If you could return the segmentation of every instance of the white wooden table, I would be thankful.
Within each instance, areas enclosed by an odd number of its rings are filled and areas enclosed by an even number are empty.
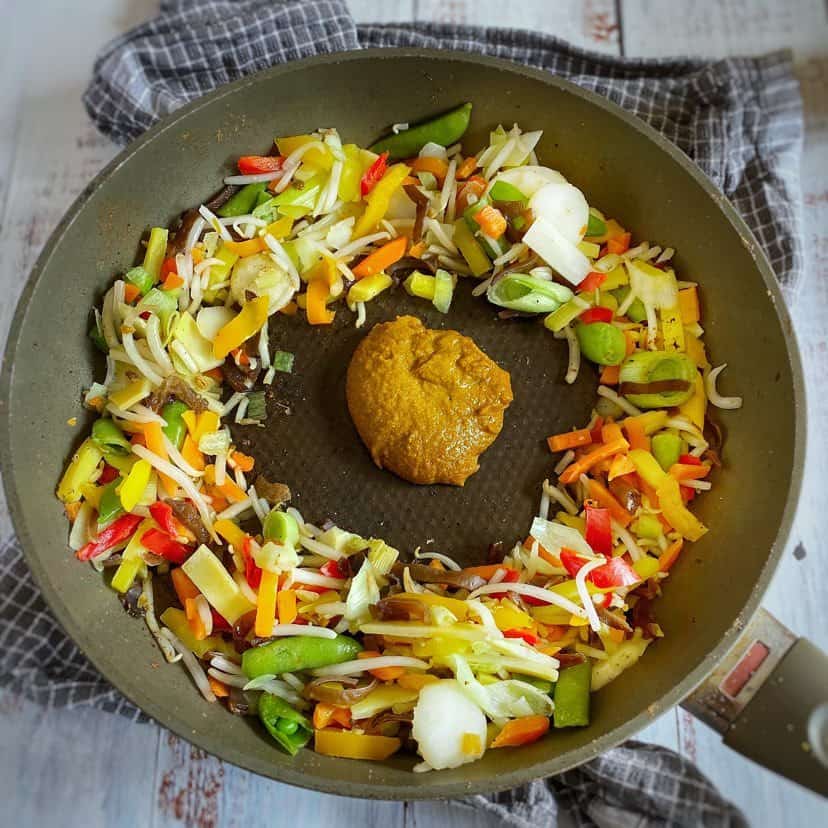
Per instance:
[[[639,56],[686,54],[719,56],[793,47],[806,101],[807,141],[803,171],[807,273],[794,313],[809,389],[810,438],[805,486],[790,547],[768,594],[766,606],[784,622],[828,650],[825,575],[828,551],[821,535],[828,508],[828,395],[828,97],[828,11],[824,0],[528,0],[504,5],[502,0],[350,0],[358,21],[426,20],[520,27],[546,32],[606,53]],[[49,826],[293,825],[373,826],[487,825],[494,822],[454,804],[368,802],[312,793],[263,779],[206,756],[157,726],[133,724],[96,710],[49,713],[8,694],[0,697],[0,741],[3,751],[0,796],[3,824]],[[116,151],[93,130],[79,102],[95,53],[103,43],[156,12],[152,0],[79,0],[75,2],[0,0],[0,269],[5,299],[0,308],[0,341],[4,340],[18,291],[39,250],[67,205]],[[825,825],[828,821],[825,801],[751,764],[721,745],[716,735],[678,709],[664,715],[641,734],[641,738],[672,747],[695,761],[759,826]]]

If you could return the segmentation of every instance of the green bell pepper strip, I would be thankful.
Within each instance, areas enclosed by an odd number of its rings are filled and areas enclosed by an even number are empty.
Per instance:
[[[283,673],[318,668],[353,660],[363,648],[361,644],[348,636],[339,635],[333,639],[305,636],[300,636],[281,638],[264,645],[246,650],[242,657],[242,670],[250,679],[265,675],[279,675]]]
[[[182,416],[189,408],[183,403],[177,400],[167,404],[162,408],[161,415],[165,421],[166,425],[162,427],[162,431],[176,448],[180,449],[186,436],[187,428]]]
[[[495,202],[499,201],[508,202],[521,202],[525,203],[528,199],[518,188],[506,181],[497,180],[491,188],[488,195],[491,200]]]
[[[466,103],[437,117],[413,126],[408,129],[380,140],[370,147],[371,151],[380,154],[387,151],[392,161],[416,156],[426,144],[433,143],[447,147],[459,141],[468,128],[472,110],[472,103]]]
[[[99,529],[103,528],[110,523],[124,512],[121,502],[116,490],[122,484],[122,477],[119,476],[106,485],[99,501],[98,518],[98,525]]]
[[[521,274],[510,274],[492,283],[487,291],[487,297],[490,302],[501,307],[524,312],[543,313],[553,312],[573,297],[572,291],[564,286],[549,280]]]
[[[128,271],[124,276],[124,280],[128,283],[133,285],[138,288],[142,296],[146,294],[153,286],[154,280],[151,274],[142,266],[136,266]]]
[[[118,426],[110,418],[100,418],[92,425],[91,440],[105,453],[114,453],[122,455],[128,455],[131,450],[131,445],[129,441]]]
[[[260,719],[269,733],[280,746],[291,756],[295,756],[301,748],[307,744],[313,735],[313,729],[310,721],[279,697],[265,692],[258,701],[258,714]]]
[[[669,471],[672,465],[678,462],[681,452],[681,446],[682,440],[678,435],[667,432],[654,435],[651,440],[651,451],[654,456],[664,471]]]
[[[276,371],[287,373],[292,373],[295,357],[292,352],[278,350],[273,353],[271,363]]]
[[[585,236],[590,237],[603,236],[606,232],[606,223],[591,212],[589,213],[587,229]]]
[[[267,182],[261,182],[259,183],[252,183],[243,187],[237,192],[221,207],[217,211],[217,215],[224,218],[250,214],[256,205],[259,195],[267,190]]]
[[[299,541],[299,529],[296,520],[290,515],[278,509],[273,509],[268,513],[263,524],[263,536],[265,540],[296,548]]]
[[[674,407],[679,406],[688,400],[694,393],[697,370],[695,365],[684,353],[659,351],[641,351],[632,354],[623,361],[619,374],[619,390],[632,404],[644,409]]]
[[[153,227],[148,240],[143,263],[143,268],[146,272],[151,280],[151,284],[156,283],[160,278],[161,267],[166,255],[166,251],[168,240],[168,232],[167,228]]]
[[[598,321],[587,324],[579,323],[575,330],[582,354],[588,359],[599,365],[620,365],[626,354],[626,340],[622,331],[612,324]]]
[[[590,720],[591,661],[587,660],[579,664],[573,665],[560,671],[554,691],[554,726],[558,728],[588,725]]]
[[[103,353],[108,355],[109,348],[102,331],[98,319],[96,318],[88,332],[89,338],[97,349]]]
[[[258,207],[270,200],[271,196],[272,197],[269,191],[265,189],[258,193],[256,198],[255,207]]]

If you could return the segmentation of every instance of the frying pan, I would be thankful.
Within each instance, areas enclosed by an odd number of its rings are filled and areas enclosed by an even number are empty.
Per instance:
[[[166,728],[226,760],[278,780],[333,793],[376,798],[443,798],[508,788],[577,765],[612,747],[685,698],[732,652],[691,703],[739,749],[825,794],[818,712],[828,686],[826,656],[767,621],[732,650],[755,611],[783,551],[800,486],[804,456],[805,404],[801,370],[790,321],[771,270],[745,225],[725,199],[683,155],[641,122],[603,99],[547,74],[487,58],[436,51],[388,49],[337,54],[277,67],[231,84],[173,114],[131,145],[87,187],[60,223],[32,272],[12,326],[2,375],[2,464],[12,517],[32,570],[57,618],[102,673],[123,693]],[[667,637],[650,648],[641,662],[595,696],[590,727],[558,731],[521,750],[490,752],[478,763],[439,773],[412,774],[413,758],[399,755],[382,764],[333,759],[307,750],[292,760],[278,751],[259,726],[202,701],[184,670],[164,665],[143,624],[130,620],[90,567],[79,566],[66,547],[66,521],[53,492],[62,468],[89,423],[79,409],[79,391],[102,373],[85,334],[90,310],[114,276],[134,264],[141,234],[206,198],[237,156],[269,147],[274,136],[334,125],[347,140],[367,144],[393,123],[424,118],[468,100],[475,104],[467,145],[476,149],[498,122],[545,130],[537,155],[587,193],[591,204],[618,218],[640,238],[675,246],[678,273],[701,282],[707,343],[717,360],[729,362],[729,382],[745,398],[742,410],[723,414],[725,470],[697,507],[711,531],[678,561],[656,610]],[[343,381],[348,358],[363,334],[343,318],[331,331],[289,321],[271,326],[272,346],[296,352],[296,374],[280,383],[267,428],[236,432],[271,476],[291,483],[299,507],[312,520],[330,518],[359,533],[380,535],[406,551],[427,543],[469,564],[481,561],[489,542],[522,538],[536,509],[539,485],[552,466],[542,438],[583,422],[593,402],[596,375],[586,369],[574,389],[563,385],[565,350],[536,324],[501,322],[482,301],[472,301],[464,284],[448,319],[424,310],[399,291],[370,306],[370,324],[406,311],[420,315],[430,326],[460,328],[511,373],[516,397],[503,432],[464,489],[411,486],[373,467],[345,412]],[[65,425],[73,414],[81,419],[76,429]],[[814,749],[808,754],[800,746],[810,737]]]

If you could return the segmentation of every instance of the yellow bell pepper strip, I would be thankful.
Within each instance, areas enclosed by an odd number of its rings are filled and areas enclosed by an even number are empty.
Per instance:
[[[57,488],[57,497],[63,502],[72,502],[80,500],[82,494],[81,487],[88,483],[103,456],[103,451],[89,438],[83,442],[74,455]]]
[[[611,458],[615,454],[626,451],[629,447],[629,443],[623,437],[601,445],[599,445],[581,457],[564,470],[559,478],[560,482],[567,484],[577,481],[581,474],[585,474],[596,464],[603,460]]]
[[[689,329],[685,328],[685,352],[688,358],[700,369],[706,370],[711,367],[707,357],[704,343],[697,337]]]
[[[267,246],[262,237],[255,237],[253,238],[239,242],[231,241],[223,241],[223,247],[235,254],[240,258],[244,258],[268,250]]]
[[[550,722],[548,717],[541,715],[531,715],[508,721],[491,743],[491,748],[510,747],[516,747],[534,742],[541,738],[549,730]]]
[[[702,537],[708,530],[684,505],[678,481],[667,473],[656,488],[657,495],[662,515],[676,531],[688,540],[695,541]]]
[[[313,725],[315,729],[322,729],[328,726],[331,722],[338,724],[347,729],[351,728],[351,709],[347,707],[342,707],[320,701],[313,710]]]
[[[377,273],[377,274],[364,277],[350,288],[347,299],[349,306],[360,302],[366,302],[370,301],[393,284],[393,279],[385,273]]]
[[[338,190],[338,197],[344,202],[354,202],[360,200],[360,181],[365,167],[361,148],[354,144],[345,144],[343,148],[344,159]]]
[[[284,216],[266,226],[264,235],[269,235],[278,240],[284,239],[289,235],[293,225],[293,219],[289,216]]]
[[[404,288],[409,295],[425,299],[432,301],[434,297],[436,288],[436,277],[415,271],[409,275],[404,284]]]
[[[658,462],[650,452],[639,449],[634,449],[629,452],[629,457],[643,481],[652,487],[656,489],[666,476],[666,472],[662,469]]]
[[[379,761],[386,759],[399,750],[402,744],[400,738],[370,734],[358,733],[346,730],[328,729],[315,730],[314,750],[319,754],[343,758]]]
[[[239,347],[248,339],[258,333],[267,320],[269,307],[269,298],[265,296],[260,296],[246,303],[237,316],[220,329],[213,343],[213,357],[223,359],[233,350]]]
[[[700,310],[697,287],[694,285],[678,291],[678,304],[681,320],[684,325],[691,325],[700,321]]]
[[[276,617],[277,597],[279,578],[278,574],[265,569],[262,573],[258,596],[258,602],[254,628],[256,636],[263,637],[269,637],[272,633],[274,622]]]
[[[634,417],[628,417],[622,422],[625,427],[632,420],[636,421],[640,426],[644,434],[648,436],[663,428],[669,416],[666,411],[658,410],[643,413]]]
[[[219,415],[214,411],[206,410],[198,415],[196,429],[192,435],[196,445],[205,434],[217,431],[220,423]]]
[[[149,483],[152,472],[152,466],[145,460],[139,459],[132,467],[126,478],[121,485],[118,493],[123,509],[127,512],[131,512],[140,501],[146,488]]]
[[[660,312],[661,320],[661,328],[663,343],[663,347],[665,351],[685,351],[685,336],[681,313],[680,304],[673,307],[667,308],[662,308]]]
[[[358,238],[372,232],[388,211],[391,197],[400,186],[411,170],[405,164],[396,164],[387,169],[386,174],[372,190],[366,198],[366,208],[362,216],[358,219],[353,232],[353,237]]]
[[[405,255],[408,240],[404,235],[393,239],[360,261],[352,270],[355,276],[359,279],[380,273],[399,260]]]
[[[421,674],[408,672],[397,679],[397,684],[405,689],[420,691],[425,686],[440,680],[437,676],[429,674]]]
[[[164,441],[164,437],[161,425],[158,422],[146,423],[143,428],[147,449],[164,460],[168,460],[168,454]],[[166,493],[171,497],[176,495],[178,488],[178,484],[166,475],[159,472],[159,479]]]
[[[323,171],[330,171],[333,164],[333,156],[326,146],[309,149],[302,157],[302,163]],[[280,154],[286,157],[301,147],[309,143],[321,141],[318,137],[307,134],[276,138],[276,143]]]
[[[608,480],[611,481],[618,477],[635,472],[635,466],[627,455],[619,454],[612,458],[608,474]]]
[[[679,414],[684,416],[698,428],[703,430],[708,402],[708,400],[703,380],[700,374],[697,373],[694,382],[693,396],[679,407]]]
[[[245,540],[248,536],[238,525],[231,521],[226,519],[221,519],[214,522],[214,527],[217,533],[233,547],[236,551],[241,552]]]
[[[507,599],[502,599],[497,605],[491,609],[496,626],[501,630],[516,629],[528,629],[532,630],[536,629],[536,624],[532,617],[527,613],[517,608],[512,602]]]
[[[182,565],[185,573],[206,598],[212,607],[232,625],[240,617],[254,608],[250,602],[241,592],[238,586],[221,562],[209,548],[202,544]]]
[[[144,553],[148,551],[141,542],[141,537],[144,532],[154,527],[154,522],[148,518],[140,523],[140,524],[122,553],[122,560],[111,581],[111,587],[121,593],[127,592],[140,572],[144,571],[146,567],[143,558]]]
[[[205,462],[203,453],[198,449],[198,445],[189,434],[184,439],[180,452],[185,461],[198,471],[203,471],[205,467]]]
[[[297,618],[297,600],[295,591],[291,589],[282,589],[277,594],[277,611],[278,619],[280,624],[290,624]]]
[[[306,296],[306,310],[308,322],[312,325],[327,325],[333,322],[335,315],[335,311],[332,311],[327,308],[327,300],[330,294],[328,285],[324,279],[313,279],[308,285]]]
[[[633,563],[633,568],[637,574],[642,580],[647,580],[657,573],[661,568],[659,559],[654,558],[649,555],[645,555]],[[661,557],[670,549],[668,548]]]
[[[460,621],[464,621],[468,613],[468,606],[465,601],[429,592],[419,593],[409,593],[405,592],[399,594],[398,598],[416,600],[429,606],[440,606],[445,608],[452,612]]]
[[[169,607],[160,615],[160,621],[171,630],[187,649],[191,650],[199,659],[209,652],[218,652],[234,660],[239,657],[232,643],[217,635],[212,635],[202,640],[196,640],[191,630],[184,611],[174,607]]]
[[[122,389],[112,392],[108,396],[109,402],[121,409],[125,410],[144,399],[152,390],[152,386],[148,379],[141,378],[130,383]]]
[[[143,265],[144,270],[151,276],[153,285],[160,279],[161,267],[165,257],[168,239],[168,230],[165,228],[155,227],[151,229],[149,238],[147,243]]]
[[[475,277],[480,277],[487,273],[492,267],[491,261],[475,237],[465,220],[461,217],[455,221],[453,240]]]

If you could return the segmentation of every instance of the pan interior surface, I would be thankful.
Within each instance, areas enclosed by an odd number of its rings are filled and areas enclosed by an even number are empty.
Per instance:
[[[691,689],[735,635],[745,612],[753,610],[770,575],[790,520],[789,494],[798,486],[801,453],[798,364],[774,305],[781,300],[770,273],[728,205],[692,169],[627,115],[551,76],[486,59],[447,54],[386,51],[326,57],[270,70],[196,103],[132,146],[82,198],[45,252],[21,304],[10,341],[2,393],[7,402],[2,463],[13,516],[32,568],[61,623],[108,678],[159,722],[222,758],[283,781],[336,793],[389,798],[437,798],[508,787],[579,764],[635,731]],[[133,265],[142,233],[206,198],[239,155],[266,150],[274,136],[336,125],[345,140],[367,144],[394,122],[414,121],[468,100],[474,103],[472,126],[463,142],[474,151],[498,123],[545,130],[536,154],[583,190],[591,203],[632,230],[634,237],[676,247],[677,274],[700,283],[707,343],[714,362],[728,361],[727,390],[744,396],[744,409],[720,415],[725,430],[724,471],[697,510],[711,531],[679,560],[655,609],[666,635],[641,662],[593,698],[593,722],[588,728],[556,731],[539,743],[517,750],[490,751],[479,763],[436,774],[412,774],[413,757],[396,757],[382,764],[331,759],[306,750],[292,760],[281,753],[258,726],[203,702],[183,669],[165,666],[144,625],[129,618],[92,568],[77,564],[66,546],[67,524],[53,492],[62,468],[89,420],[80,410],[80,390],[102,375],[86,336],[90,310],[114,276]],[[333,331],[309,330],[301,320],[273,320],[271,346],[296,352],[295,374],[279,378],[267,429],[243,429],[266,474],[290,484],[307,520],[332,519],[345,528],[385,538],[407,552],[426,543],[467,563],[482,561],[490,541],[524,538],[553,461],[542,438],[585,421],[595,399],[596,373],[585,369],[574,388],[563,385],[567,348],[535,322],[498,322],[492,309],[461,285],[454,309],[446,318],[398,290],[369,306],[369,325],[410,311],[431,326],[462,330],[512,375],[515,395],[501,436],[481,458],[481,470],[462,488],[414,487],[373,466],[346,414],[343,385],[347,361],[361,336],[344,310]]]

